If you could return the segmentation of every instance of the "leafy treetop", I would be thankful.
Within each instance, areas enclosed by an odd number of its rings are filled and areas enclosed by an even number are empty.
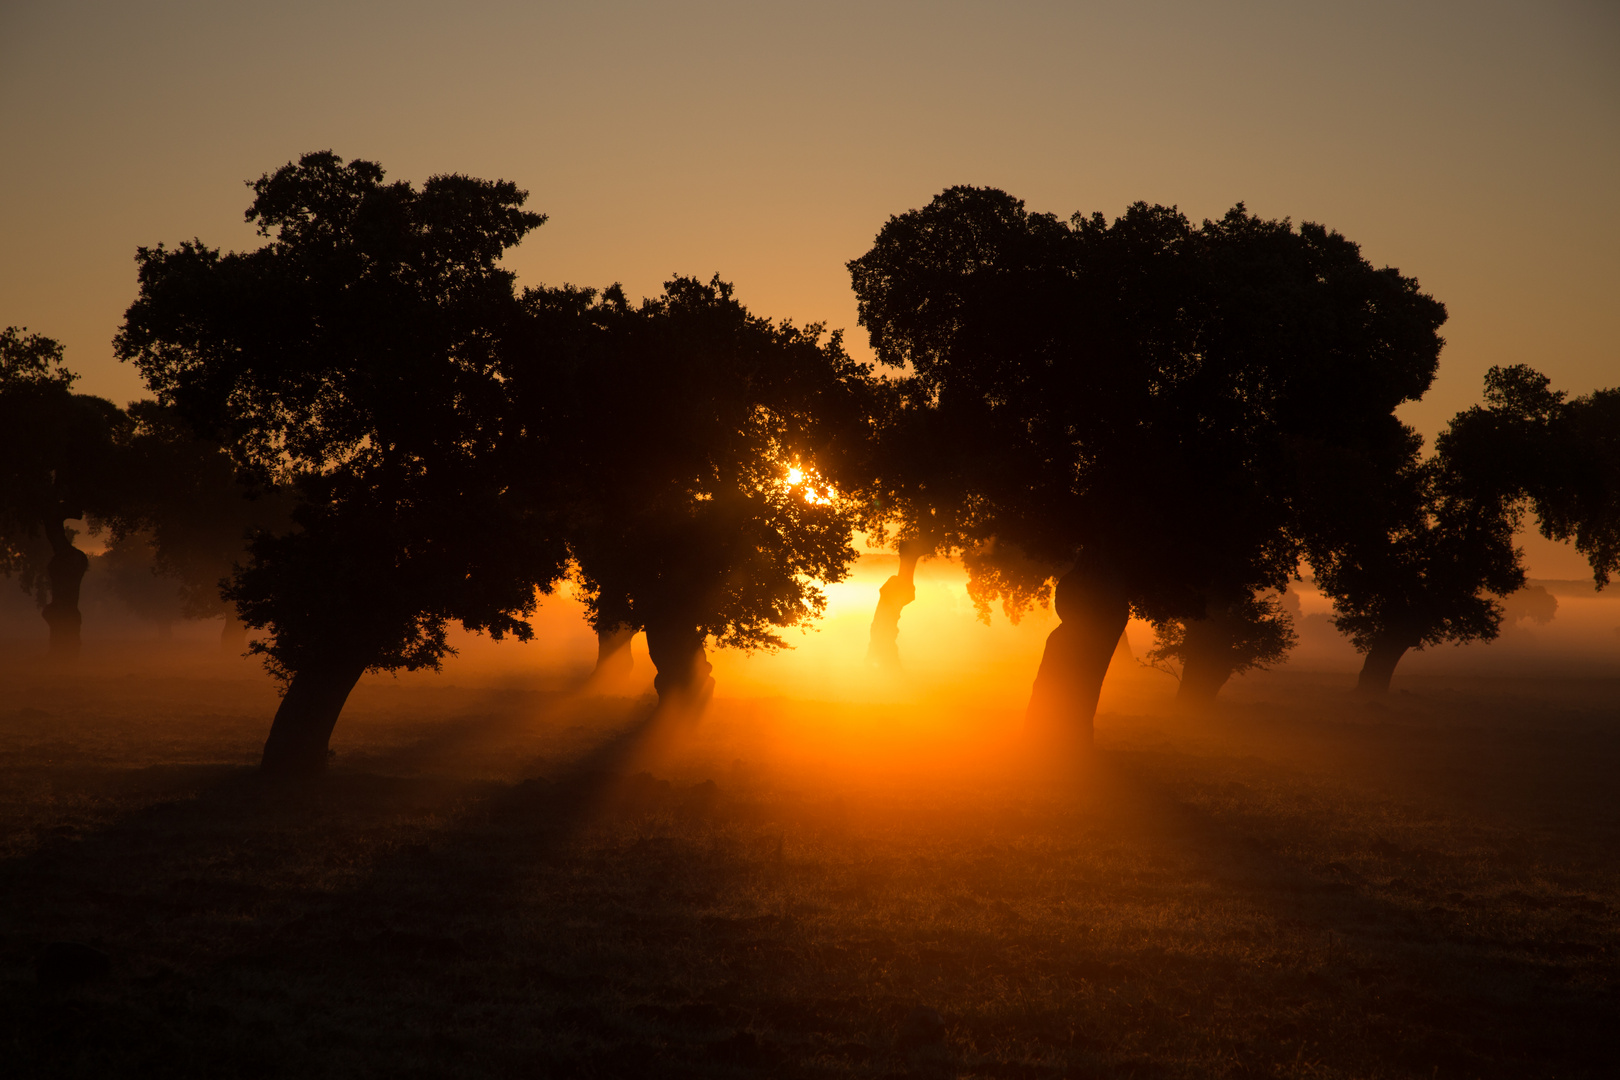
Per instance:
[[[523,453],[524,432],[507,422],[508,332],[521,316],[511,273],[498,265],[500,254],[545,219],[522,209],[526,194],[511,184],[453,175],[432,177],[421,186],[385,181],[381,167],[321,151],[258,179],[247,215],[269,241],[253,251],[224,253],[197,242],[138,251],[140,292],[115,343],[120,356],[135,363],[163,405],[173,406],[197,432],[228,447],[240,466],[297,494],[293,532],[260,536],[230,593],[248,625],[272,628],[273,641],[261,647],[284,675],[340,659],[376,668],[434,666],[445,652],[445,622],[527,638],[535,585],[548,586],[562,568],[563,546],[533,506],[522,506],[509,481]]]

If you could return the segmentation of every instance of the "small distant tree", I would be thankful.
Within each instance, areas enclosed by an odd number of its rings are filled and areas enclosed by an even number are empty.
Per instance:
[[[1359,509],[1342,517],[1340,539],[1312,552],[1320,586],[1335,602],[1335,621],[1367,657],[1357,688],[1368,693],[1386,693],[1396,665],[1407,650],[1440,643],[1495,639],[1505,616],[1502,600],[1518,593],[1526,581],[1520,553],[1512,540],[1526,513],[1534,513],[1545,537],[1570,542],[1587,558],[1600,590],[1620,563],[1620,392],[1607,390],[1570,401],[1543,375],[1526,366],[1493,367],[1485,378],[1485,403],[1458,414],[1438,440],[1435,460],[1420,462],[1415,434],[1398,468],[1371,467],[1345,489],[1359,491]]]
[[[861,317],[880,361],[905,370],[879,438],[900,448],[885,454],[873,504],[904,529],[937,528],[943,551],[972,557],[975,599],[1011,610],[1051,600],[1062,622],[1048,640],[1027,711],[1031,726],[1089,738],[1102,681],[1131,611],[1151,620],[1198,619],[1224,599],[1283,587],[1297,564],[1301,532],[1294,492],[1317,448],[1357,444],[1402,402],[1420,396],[1433,378],[1445,309],[1395,270],[1372,268],[1352,242],[1322,227],[1256,220],[1242,206],[1197,228],[1172,207],[1135,204],[1115,221],[1077,215],[1066,224],[994,189],[951,188],[926,207],[889,219],[870,252],[849,263]]]
[[[511,273],[497,265],[503,253],[545,219],[522,209],[526,195],[512,184],[451,175],[432,177],[421,187],[386,181],[378,164],[311,153],[255,181],[247,216],[267,241],[254,251],[223,253],[197,242],[138,251],[140,292],[115,343],[120,356],[136,364],[163,406],[172,406],[197,433],[228,448],[236,466],[292,495],[291,528],[258,534],[225,594],[248,626],[269,631],[252,645],[286,686],[262,758],[267,772],[308,772],[325,767],[331,731],[349,693],[365,670],[436,668],[447,651],[446,623],[526,640],[537,589],[548,589],[565,569],[564,545],[544,506],[527,497],[543,485],[513,486],[513,476],[557,472],[540,436],[510,421],[508,333],[522,316]]]
[[[902,611],[916,599],[915,573],[919,560],[931,552],[931,545],[923,539],[901,539],[896,542],[898,561],[897,573],[885,580],[879,591],[879,599],[869,631],[868,660],[877,666],[891,670],[900,669],[900,655],[898,646],[899,628]]]
[[[568,457],[577,462],[568,535],[592,626],[603,636],[645,630],[661,702],[700,706],[713,687],[704,644],[752,649],[783,646],[778,630],[808,622],[825,608],[820,584],[842,579],[855,555],[850,543],[857,506],[836,484],[841,460],[862,437],[864,369],[848,358],[837,334],[824,338],[821,327],[773,323],[749,312],[721,279],[675,278],[657,297],[632,306],[617,288],[589,300],[590,330],[570,380],[575,444]],[[579,304],[578,291],[531,294],[530,306],[546,319]],[[539,407],[554,407],[554,389],[541,385]]]
[[[1364,694],[1387,694],[1395,667],[1408,651],[1433,645],[1495,639],[1504,614],[1499,599],[1523,587],[1525,574],[1513,539],[1520,517],[1513,497],[1499,486],[1480,484],[1458,470],[1458,463],[1444,455],[1424,460],[1421,437],[1409,430],[1399,447],[1390,446],[1391,459],[1370,463],[1357,482],[1341,484],[1336,491],[1341,507],[1336,538],[1324,544],[1319,537],[1310,555],[1319,589],[1334,602],[1333,622],[1365,657],[1356,688]]]
[[[71,392],[76,376],[64,366],[62,346],[54,340],[13,327],[0,332],[0,539],[0,571],[20,571],[23,585],[37,596],[49,629],[50,655],[65,660],[78,655],[81,644],[80,590],[90,559],[74,543],[76,532],[67,522],[114,512],[123,493],[123,450],[130,426],[128,417],[109,400]],[[32,539],[42,536],[50,548],[43,566],[27,557]]]
[[[1515,625],[1522,622],[1529,622],[1544,626],[1552,622],[1556,615],[1558,604],[1557,598],[1543,585],[1527,585],[1503,599],[1504,619],[1508,624]]]
[[[151,534],[143,531],[116,533],[101,552],[91,558],[91,578],[139,620],[156,628],[163,637],[169,636],[175,623],[185,618],[178,582],[159,575]]]
[[[1571,400],[1566,416],[1570,434],[1562,441],[1568,466],[1530,493],[1544,536],[1573,543],[1592,568],[1595,583],[1600,590],[1620,567],[1620,388],[1608,388]]]
[[[1231,678],[1255,669],[1263,670],[1283,662],[1298,640],[1291,617],[1278,594],[1252,595],[1207,607],[1203,619],[1167,620],[1155,626],[1155,643],[1147,658],[1149,665],[1178,675],[1177,701],[1190,705],[1208,704]]]
[[[147,550],[151,573],[168,583],[169,592],[177,592],[178,616],[190,619],[222,618],[221,647],[232,653],[240,653],[246,645],[246,628],[222,592],[237,567],[246,562],[249,538],[263,532],[285,532],[289,524],[289,497],[273,486],[255,481],[254,475],[237,464],[221,444],[199,437],[177,408],[140,400],[128,408],[135,427],[129,444],[130,482],[124,504],[114,526],[118,546],[129,542]],[[126,591],[153,601],[157,597],[131,583]]]
[[[1437,444],[1471,497],[1506,499],[1517,513],[1534,512],[1541,533],[1549,539],[1571,543],[1587,560],[1600,590],[1620,566],[1620,389],[1604,389],[1570,401],[1563,391],[1553,390],[1546,376],[1525,365],[1490,368],[1485,378],[1484,403],[1457,414]]]

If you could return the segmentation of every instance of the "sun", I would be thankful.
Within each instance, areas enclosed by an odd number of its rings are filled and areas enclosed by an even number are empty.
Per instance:
[[[836,493],[825,483],[813,467],[790,465],[779,482],[787,492],[795,493],[806,502],[813,505],[826,505],[831,504]]]

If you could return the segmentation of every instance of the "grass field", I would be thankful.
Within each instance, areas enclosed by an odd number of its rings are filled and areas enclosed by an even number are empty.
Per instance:
[[[330,775],[307,783],[266,783],[252,769],[276,698],[252,667],[224,664],[165,675],[157,664],[81,671],[67,681],[13,662],[0,676],[0,1074],[11,1077],[957,1076],[962,1077],[1614,1077],[1620,1069],[1620,681],[1414,681],[1382,707],[1349,700],[1342,676],[1298,674],[1228,691],[1232,700],[1207,717],[1164,715],[1160,683],[1110,697],[1090,764],[1043,760],[1019,747],[1016,711],[927,701],[886,706],[722,697],[696,728],[656,723],[644,699],[586,697],[518,682],[367,681],[340,723]],[[111,959],[106,973],[70,985],[40,984],[34,965],[49,942],[87,943]],[[919,1006],[944,1018],[941,1043]]]

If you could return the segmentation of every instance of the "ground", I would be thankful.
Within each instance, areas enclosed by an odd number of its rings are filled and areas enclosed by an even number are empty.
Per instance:
[[[1161,693],[1112,697],[1089,762],[1032,752],[1017,739],[1017,712],[933,702],[880,706],[721,697],[697,725],[657,721],[645,699],[588,697],[560,685],[369,680],[341,720],[330,773],[305,783],[267,782],[252,767],[276,697],[249,667],[51,670],[0,664],[0,1072],[16,1077],[954,1076],[959,1077],[1604,1077],[1620,1075],[1620,681],[1415,681],[1382,706],[1351,700],[1342,675],[1290,674],[1200,717],[1164,713]],[[87,943],[111,962],[76,981],[35,966],[50,942]]]

